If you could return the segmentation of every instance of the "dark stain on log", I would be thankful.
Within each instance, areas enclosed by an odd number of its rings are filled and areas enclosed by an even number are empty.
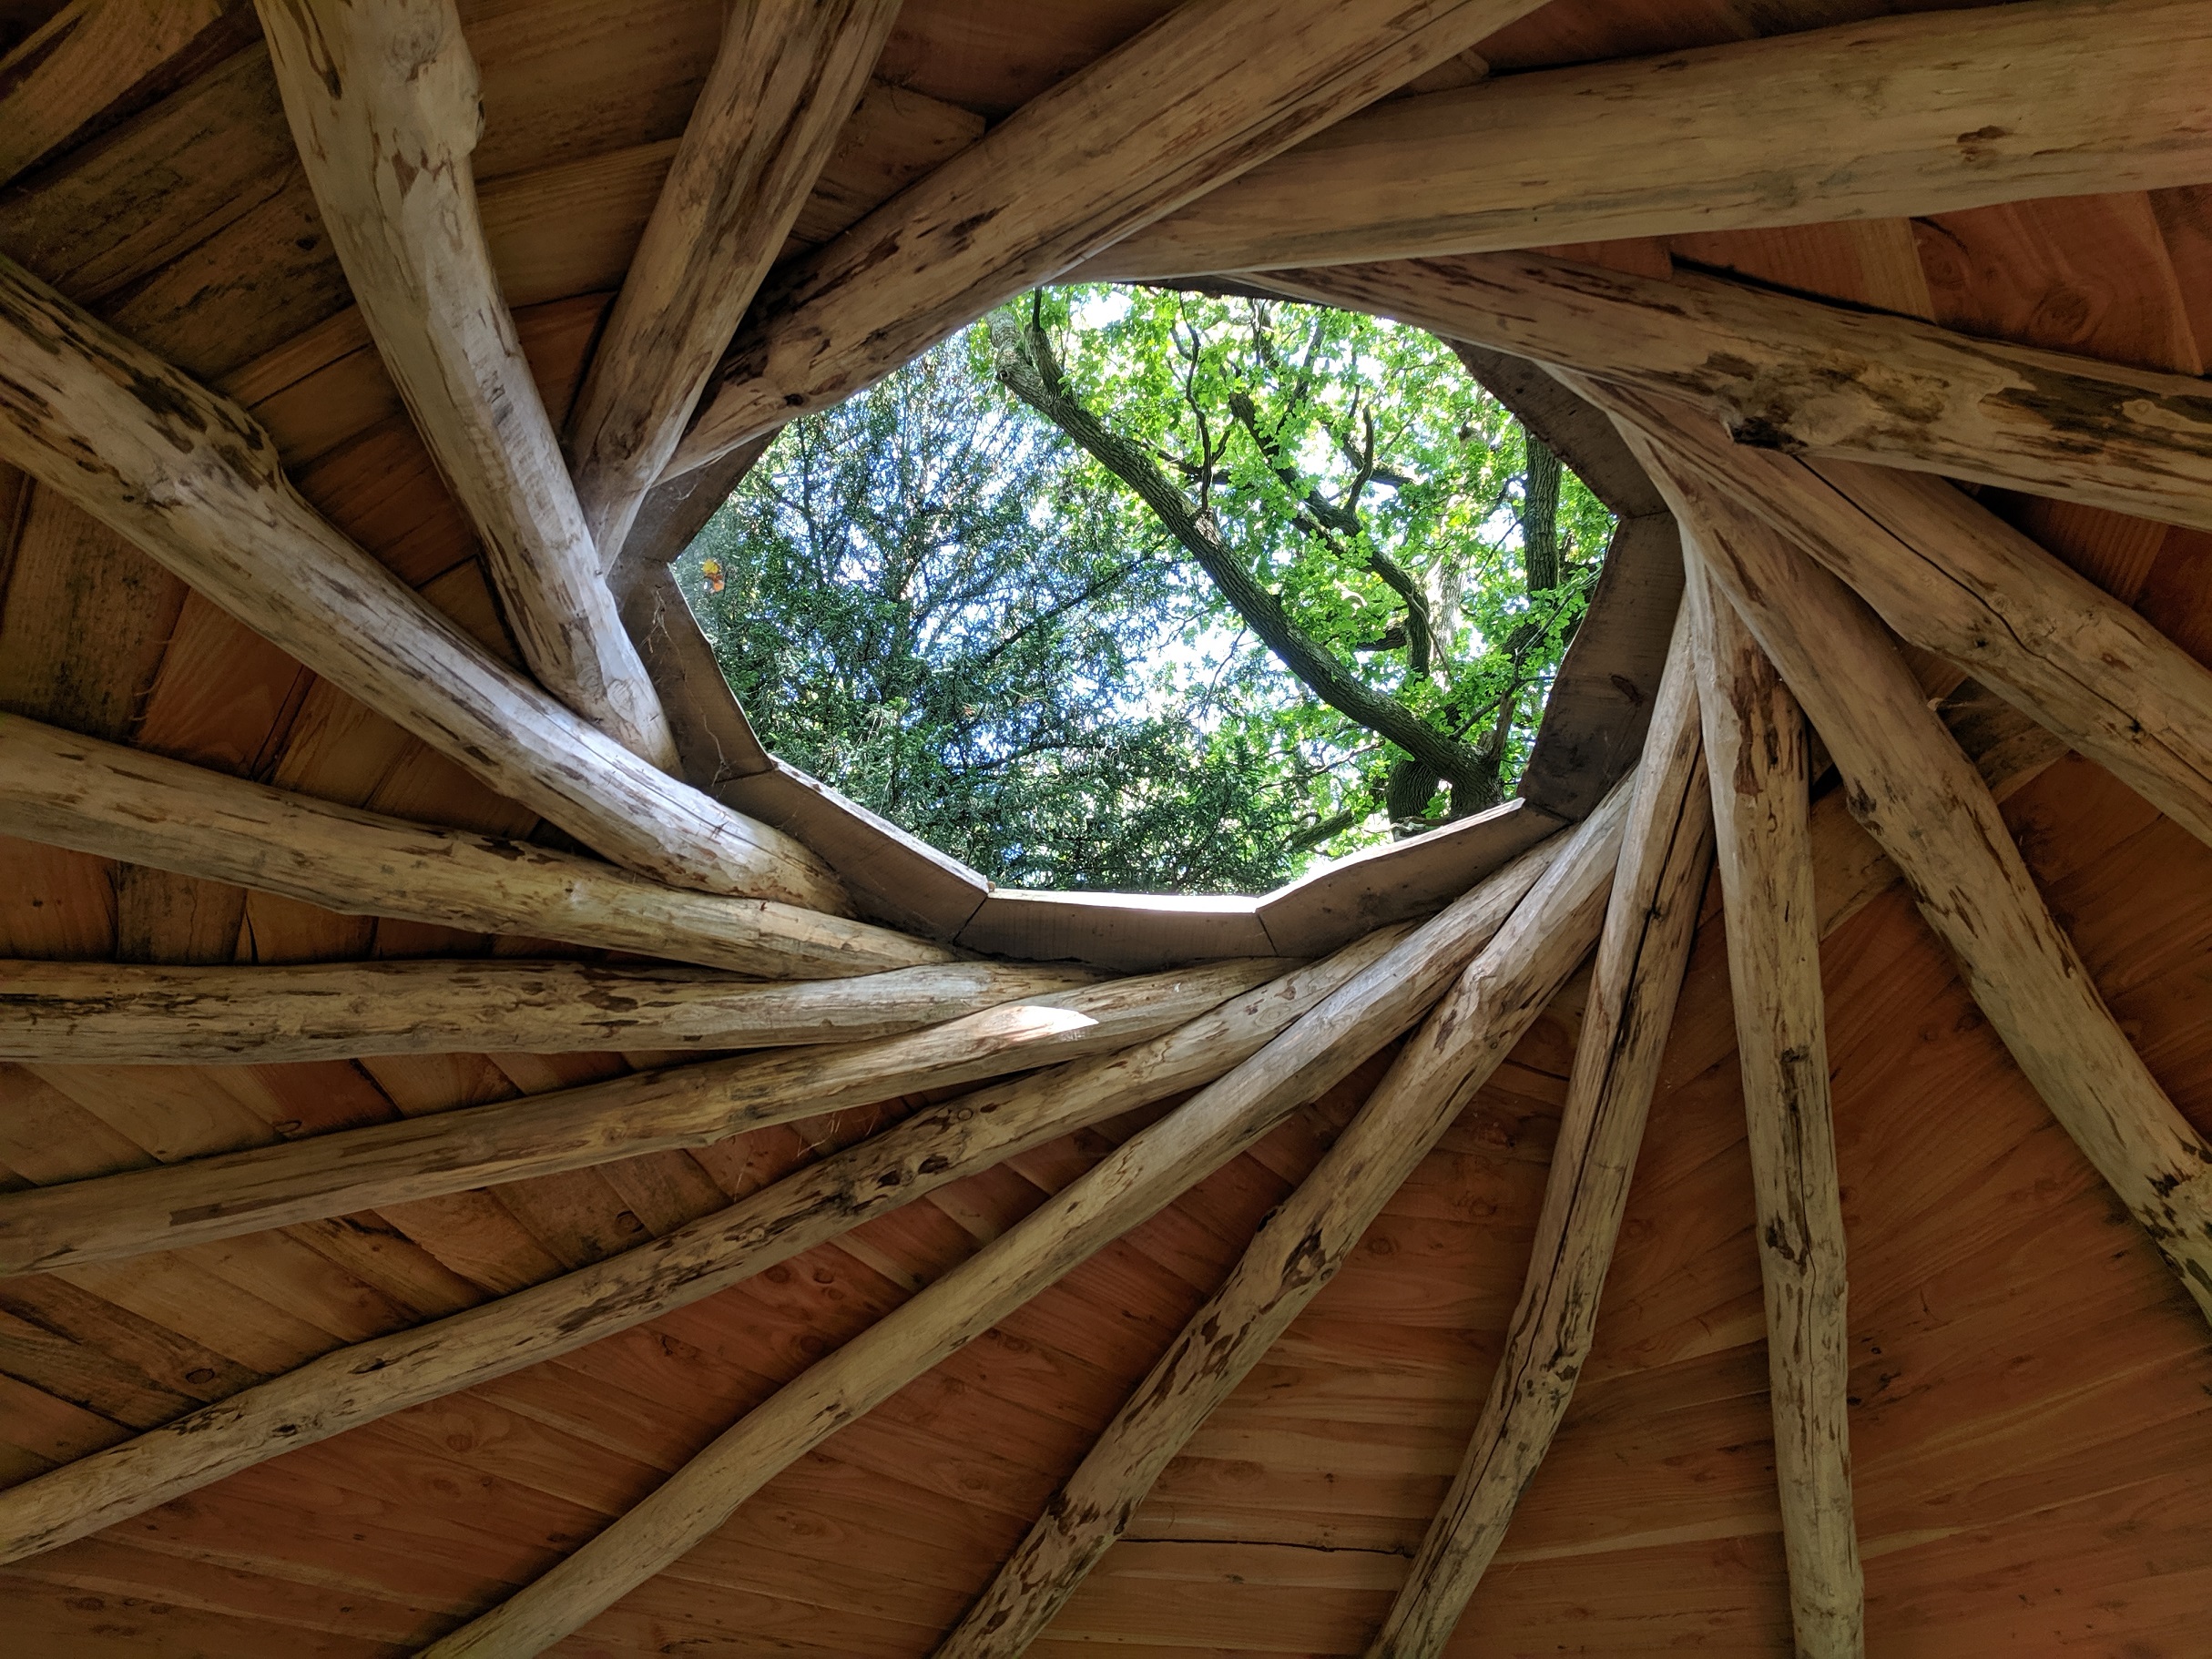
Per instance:
[[[2212,457],[2212,390],[2202,395],[2158,392],[2099,381],[2029,361],[2010,361],[2007,366],[2020,382],[1992,394],[1987,402],[1997,410],[2016,411],[2048,430],[2049,440],[2062,443],[2065,453],[2089,454],[2105,452],[2114,440],[2134,440],[2197,456]],[[2127,412],[2128,404],[2146,404],[2165,417],[2152,428]]]
[[[1726,424],[1730,436],[1737,443],[1748,447],[1790,453],[1803,453],[1806,446],[1790,432],[1788,422],[1794,418],[1794,411],[1730,418]]]

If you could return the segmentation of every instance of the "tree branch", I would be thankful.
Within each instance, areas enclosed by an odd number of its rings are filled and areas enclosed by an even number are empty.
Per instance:
[[[1188,501],[1137,444],[1111,432],[1069,390],[1042,325],[1033,317],[1024,328],[995,318],[992,324],[999,380],[1016,396],[1066,433],[1142,498],[1251,629],[1310,692],[1355,723],[1390,740],[1454,784],[1473,786],[1495,769],[1477,750],[1431,728],[1410,709],[1368,686],[1289,619],[1279,596],[1264,587],[1234,553],[1220,543]]]

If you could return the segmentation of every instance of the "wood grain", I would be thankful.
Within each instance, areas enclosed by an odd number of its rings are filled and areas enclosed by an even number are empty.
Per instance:
[[[780,899],[827,911],[844,908],[836,884],[803,848],[729,811],[646,763],[497,661],[310,508],[282,474],[270,437],[236,404],[209,393],[10,263],[0,262],[1,449],[10,460],[127,538],[257,632],[513,799],[535,809],[617,860],[683,886]]]
[[[708,1145],[759,1126],[1126,1047],[1167,1031],[1269,976],[1272,962],[1240,962],[1026,997],[910,1033],[854,1043],[803,1047],[654,1069],[500,1104],[376,1125],[85,1181],[0,1195],[0,1273],[43,1271],[80,1262],[110,1259],[600,1165],[678,1147]]]
[[[1024,1304],[1120,1234],[1157,1213],[1186,1188],[1256,1141],[1300,1104],[1318,1096],[1406,1028],[1498,929],[1560,850],[1557,837],[1500,871],[1346,982],[1257,1053],[1056,1194],[1045,1205],[757,1407],[620,1519],[522,1592],[427,1650],[443,1659],[467,1654],[531,1652],[577,1627],[701,1541],[770,1477]]]
[[[1983,783],[1934,718],[1881,621],[1837,580],[1639,433],[1636,441],[1694,532],[1708,567],[1805,707],[1850,783],[1851,809],[1906,873],[1925,918],[1955,954],[1990,1022],[2064,1126],[2160,1249],[2200,1308],[2212,1318],[2212,1145],[2176,1109],[2122,1033],[2070,941],[2051,916]]]
[[[52,1064],[278,1064],[381,1055],[484,1051],[523,1053],[780,1047],[886,1036],[1029,996],[1075,988],[1095,976],[1078,969],[952,962],[824,982],[749,982],[707,970],[505,959],[432,959],[358,963],[186,966],[0,961],[0,1059]]]
[[[2139,615],[1970,497],[1940,481],[1836,462],[1804,463],[1728,446],[1707,422],[1682,426],[1677,442],[1704,470],[1845,582],[1903,638],[1958,663],[2085,756],[2092,757],[2198,837],[2212,843],[2212,672]]]
[[[69,0],[0,59],[0,184],[10,183],[38,164],[81,143],[244,44],[247,33],[236,26],[243,0]]]
[[[1750,634],[1700,566],[1691,571],[1687,594],[1710,784],[1766,1303],[1777,1477],[1789,1572],[1793,1623],[1799,1659],[1858,1659],[1865,1653],[1862,1577],[1854,1527],[1848,1421],[1850,1333],[1847,1313],[1847,1248],[1835,1155],[1809,819],[1808,743],[1803,713]]]
[[[1596,940],[1629,801],[1623,785],[1585,820],[1496,936],[1447,992],[1355,1118],[1298,1190],[1266,1220],[1219,1289],[1195,1314],[1108,1425],[982,1595],[936,1651],[937,1659],[980,1659],[1024,1653],[1124,1532],[1168,1462],[1333,1277],[1387,1203],[1527,1032]]]
[[[1685,270],[1667,278],[1642,276],[1531,254],[1483,254],[1458,259],[1269,271],[1268,287],[1313,300],[1360,309],[1695,404],[1719,419],[1738,443],[1934,473],[2202,527],[2212,526],[2212,425],[2199,378],[1962,334],[1912,319],[1837,307]]]
[[[499,836],[439,829],[323,801],[12,717],[0,717],[0,832],[295,899],[341,913],[394,917],[482,932],[510,933],[666,957],[764,978],[829,977],[946,962],[949,952],[886,930],[785,904],[668,887],[607,864]]]
[[[477,75],[453,0],[400,0],[368,7],[341,0],[267,0],[259,6],[274,72],[315,198],[368,330],[441,473],[477,532],[523,656],[545,689],[649,763],[669,768],[675,750],[666,715],[621,621],[487,250],[470,160],[483,120]]]
[[[46,1478],[0,1495],[0,1558],[35,1554],[289,1450],[588,1345],[714,1294],[938,1187],[1084,1125],[1220,1076],[1388,952],[1403,936],[1386,931],[1267,984],[1128,1052],[1063,1065],[953,1100],[772,1184],[658,1240],[448,1318],[333,1353]]]
[[[2212,133],[2197,90],[2212,70],[2212,28],[2190,0],[2034,0],[1965,12],[1884,17],[1646,57],[1495,77],[1473,87],[1394,101],[1354,116],[1132,235],[1077,270],[1081,280],[1128,280],[1838,221],[1909,218],[2027,198],[2113,192],[2197,182],[2212,171]]]
[[[1412,1659],[1440,1653],[1496,1551],[1523,1492],[1538,1473],[1590,1351],[1599,1298],[1615,1245],[1711,862],[1711,812],[1686,613],[1678,616],[1605,913],[1594,976],[1526,1279],[1486,1401],[1459,1471],[1369,1652],[1376,1659]]]
[[[709,375],[799,216],[858,101],[899,10],[898,0],[747,0],[730,9],[718,54],[632,260],[568,423],[567,437],[582,511],[607,568],[614,565],[645,496],[660,474]]]
[[[1529,7],[1528,0],[1422,0],[1386,15],[1307,0],[1198,0],[1070,76],[775,282],[763,293],[759,320],[739,332],[668,470],[683,473],[792,417],[841,401],[989,310],[1453,56]],[[1250,42],[1264,36],[1269,49],[1255,57]]]

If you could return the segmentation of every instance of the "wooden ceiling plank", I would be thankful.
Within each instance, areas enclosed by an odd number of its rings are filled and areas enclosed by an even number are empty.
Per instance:
[[[10,717],[0,721],[0,831],[282,895],[338,911],[403,919],[677,958],[763,978],[831,977],[945,962],[946,951],[880,928],[786,904],[668,888],[616,867],[497,837],[436,829],[323,801]]]
[[[749,983],[713,971],[508,959],[428,959],[247,967],[0,962],[0,1059],[57,1064],[266,1064],[454,1052],[561,1054],[584,1051],[751,1049],[885,1037],[1026,997],[1070,989],[1096,977],[1082,970],[961,962],[822,982]]]
[[[1524,1288],[1491,1389],[1463,1461],[1369,1653],[1375,1659],[1425,1659],[1441,1653],[1504,1536],[1520,1497],[1534,1476],[1562,1421],[1591,1347],[1602,1287],[1616,1238],[1711,864],[1711,818],[1686,611],[1677,617],[1612,890]]]
[[[576,1170],[676,1147],[708,1145],[762,1125],[1124,1048],[1159,1035],[1269,976],[1272,958],[1115,982],[1014,1002],[898,1036],[683,1064],[450,1113],[433,1114],[99,1179],[0,1194],[0,1273],[25,1273],[181,1247],[307,1220]],[[129,1177],[157,1185],[115,1186]]]
[[[1186,5],[1027,103],[984,137],[774,281],[719,368],[667,471],[685,473],[800,414],[828,406],[869,384],[1001,302],[1049,279],[1133,230],[1412,79],[1531,7],[1530,0],[1427,0],[1384,15],[1320,0],[1202,0]]]
[[[1911,318],[1844,309],[1690,271],[1658,280],[1527,254],[1488,254],[1453,260],[1269,272],[1267,286],[1320,303],[1350,306],[1697,404],[1720,419],[1738,443],[1943,474],[2204,528],[2212,526],[2212,422],[2201,378],[1970,336]]]
[[[1475,87],[1391,102],[1358,114],[1140,230],[1070,273],[1072,280],[1132,280],[1840,220],[1911,218],[2012,200],[2197,184],[2212,173],[2212,131],[2198,90],[2212,72],[2212,25],[2194,0],[2030,0],[2026,3],[1902,16],[1655,56],[1496,77]]]
[[[82,1465],[46,1486],[0,1492],[0,1559],[37,1553],[291,1449],[592,1343],[714,1295],[874,1216],[1020,1152],[1223,1074],[1384,956],[1403,933],[1387,930],[1251,992],[1126,1053],[1072,1063],[955,1099],[782,1178],[672,1236],[422,1328],[326,1357],[127,1444],[107,1465]]]
[[[646,761],[668,769],[675,756],[667,717],[617,615],[596,550],[487,252],[470,162],[482,119],[477,76],[453,0],[397,0],[378,6],[271,1],[259,7],[283,104],[323,219],[372,337],[445,480],[480,534],[493,576],[526,661],[545,689]]]
[[[49,489],[30,487],[22,506],[4,616],[0,615],[0,707],[117,741],[127,740],[158,679],[159,665],[189,591],[130,543]],[[87,661],[82,643],[97,636],[102,643],[97,660]]]
[[[1172,1203],[1177,1195],[1251,1145],[1300,1105],[1325,1092],[1412,1024],[1498,929],[1560,850],[1559,837],[1515,860],[1391,948],[1249,1060],[1128,1142],[1020,1223],[745,1416],[639,1505],[515,1596],[425,1651],[435,1658],[535,1650],[574,1630],[706,1536],[767,1480],[1038,1294],[1105,1245]]]
[[[87,306],[102,307],[267,202],[296,177],[293,152],[261,48],[256,44],[38,180],[38,188],[12,191],[0,205],[0,251],[25,263]]]
[[[566,433],[579,501],[606,569],[613,567],[641,504],[673,451],[706,382],[790,232],[856,106],[899,11],[899,0],[753,0],[730,9],[719,49],[596,349]]]
[[[1683,418],[1664,404],[1655,413],[1663,437],[1643,437],[1655,412],[1617,397],[1613,407],[1683,519],[1708,567],[1804,707],[1849,784],[1853,812],[1907,874],[1923,916],[1960,962],[1978,1002],[2024,1074],[2160,1250],[2204,1313],[2212,1319],[2212,1145],[2184,1118],[2146,1069],[2106,1006],[2079,953],[2052,916],[1983,783],[1932,713],[1881,620],[1840,582],[1667,446]]]
[[[488,784],[626,862],[687,886],[782,898],[821,910],[841,909],[841,891],[817,860],[787,837],[745,819],[644,762],[499,662],[310,508],[286,480],[268,435],[237,405],[209,393],[12,265],[0,260],[0,356],[9,374],[0,438],[8,458],[130,539],[214,601],[340,687],[386,712]]]
[[[1686,585],[1715,827],[1769,1329],[1767,1347],[1779,1497],[1798,1651],[1802,1659],[1862,1659],[1864,1596],[1853,1517],[1848,1420],[1851,1341],[1846,1309],[1846,1243],[1835,1152],[1811,846],[1807,729],[1799,706],[1732,608],[1698,568]]]
[[[0,60],[0,185],[7,184],[43,161],[107,127],[245,43],[247,33],[237,26],[243,0],[71,0]]]
[[[1348,1128],[1291,1196],[1268,1218],[1218,1289],[1196,1312],[1132,1394],[984,1593],[935,1652],[937,1659],[995,1659],[1025,1652],[1125,1530],[1166,1467],[1341,1266],[1388,1202],[1518,1042],[1596,941],[1628,804],[1626,786],[1579,825],[1543,878],[1439,1003]]]

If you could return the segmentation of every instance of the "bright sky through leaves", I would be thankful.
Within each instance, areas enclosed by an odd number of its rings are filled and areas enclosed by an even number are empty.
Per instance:
[[[1570,474],[1558,490],[1556,571],[1533,570],[1524,535],[1529,450],[1520,428],[1439,341],[1416,330],[1317,308],[1145,289],[1057,290],[1014,304],[840,408],[789,427],[678,564],[679,577],[740,699],[770,749],[1006,884],[1140,891],[1258,891],[1337,855],[1486,806],[1516,778],[1561,650],[1586,599],[1612,521]],[[1384,726],[1443,765],[1424,764],[1377,733]]]

